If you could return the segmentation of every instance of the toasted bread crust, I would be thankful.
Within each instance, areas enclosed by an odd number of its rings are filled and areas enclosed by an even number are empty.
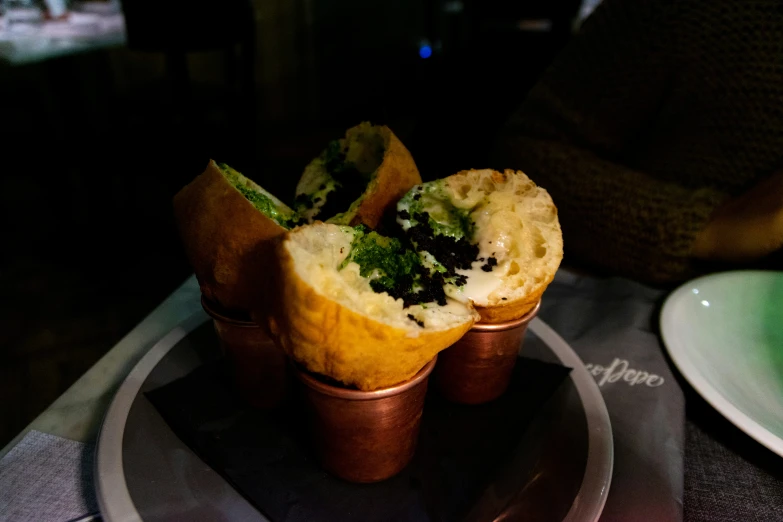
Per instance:
[[[423,182],[412,155],[388,126],[380,126],[380,132],[384,140],[385,148],[383,160],[377,171],[375,178],[369,183],[363,200],[349,224],[353,226],[364,224],[373,229],[377,227],[388,208],[396,203],[406,192],[416,185]],[[367,124],[362,124],[347,131],[347,136],[353,131]]]
[[[282,350],[310,371],[327,376],[362,390],[372,390],[390,386],[410,379],[439,352],[454,343],[468,331],[474,322],[469,320],[453,328],[439,331],[424,331],[412,338],[405,330],[387,325],[345,307],[324,295],[297,275],[293,258],[284,246],[284,242],[279,240],[276,247],[276,269],[269,307],[253,314],[254,319],[265,323],[271,336]]]
[[[270,250],[269,240],[284,233],[285,229],[261,213],[232,186],[221,173],[214,161],[210,161],[205,171],[176,194],[173,201],[175,217],[186,255],[194,270],[204,296],[230,310],[250,310],[263,294]]]
[[[506,170],[502,172],[487,169],[461,171],[447,178],[447,182],[456,190],[465,185],[484,185],[486,180],[502,186],[514,182],[521,192],[517,192],[518,204],[535,201],[537,205],[522,212],[516,211],[517,216],[523,218],[524,226],[540,231],[546,254],[534,257],[527,255],[527,263],[523,262],[523,258],[519,259],[520,271],[529,278],[524,287],[526,291],[493,304],[473,304],[481,316],[481,323],[500,323],[520,318],[534,308],[553,279],[563,257],[563,248],[562,235],[557,216],[557,208],[546,190],[538,186],[521,171]]]
[[[487,307],[475,306],[481,317],[480,323],[496,324],[514,320],[523,316],[533,309],[540,300],[546,288],[554,276],[544,283],[532,293],[525,296],[524,298],[499,305]]]

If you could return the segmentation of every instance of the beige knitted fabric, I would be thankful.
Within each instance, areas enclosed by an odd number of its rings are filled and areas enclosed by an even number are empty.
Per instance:
[[[749,188],[755,181],[783,165],[783,2],[776,0],[605,0],[550,68],[509,123],[498,150],[498,164],[523,170],[550,192],[560,211],[567,257],[573,255],[628,276],[655,281],[669,281],[691,276],[689,256],[695,236],[720,202]]]

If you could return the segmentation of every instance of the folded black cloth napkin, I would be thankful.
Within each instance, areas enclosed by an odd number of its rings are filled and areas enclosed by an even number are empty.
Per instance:
[[[496,477],[530,471],[511,467],[511,457],[524,442],[526,428],[543,405],[563,383],[571,369],[521,357],[508,390],[503,397],[487,405],[463,406],[447,403],[431,390],[426,400],[417,452],[412,463],[399,475],[377,484],[351,484],[328,475],[317,464],[307,442],[302,411],[295,402],[272,412],[254,411],[237,399],[218,365],[202,366],[187,376],[148,393],[147,397],[180,438],[273,522],[324,521],[435,521],[464,520]]]

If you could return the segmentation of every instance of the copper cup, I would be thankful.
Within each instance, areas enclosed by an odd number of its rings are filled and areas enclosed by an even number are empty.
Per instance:
[[[363,391],[330,384],[307,372],[297,368],[298,379],[303,383],[304,396],[308,409],[311,434],[317,456],[323,468],[330,473],[350,482],[369,483],[381,481],[397,474],[411,461],[416,447],[429,376],[435,366],[436,357],[426,365],[410,380],[390,387],[372,391]]]
[[[222,309],[202,296],[202,307],[213,318],[214,326],[224,353],[229,363],[235,385],[239,393],[251,406],[262,409],[277,407],[285,399],[288,386],[287,360],[285,355],[263,331],[258,325],[246,317]]]
[[[540,305],[540,300],[532,310],[519,319],[495,324],[477,323],[458,341],[440,354],[439,361],[435,371],[436,386],[441,395],[453,402],[465,404],[482,404],[500,397],[507,389],[529,322],[537,315]]]

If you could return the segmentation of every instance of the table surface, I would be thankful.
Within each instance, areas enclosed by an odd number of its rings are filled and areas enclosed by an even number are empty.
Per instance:
[[[684,504],[684,519],[688,521],[783,520],[783,461],[738,430],[711,408],[684,383],[680,383],[686,395],[687,408]],[[0,459],[29,432],[33,430],[81,442],[93,442],[96,438],[106,411],[117,389],[134,366],[154,344],[176,326],[200,310],[200,290],[195,277],[191,276],[0,452]],[[716,512],[726,516],[716,518]]]
[[[31,429],[77,441],[86,442],[95,440],[105,413],[117,389],[141,357],[161,338],[176,326],[200,309],[200,290],[195,277],[191,276],[175,291],[116,345],[30,424],[0,452],[0,459]]]

